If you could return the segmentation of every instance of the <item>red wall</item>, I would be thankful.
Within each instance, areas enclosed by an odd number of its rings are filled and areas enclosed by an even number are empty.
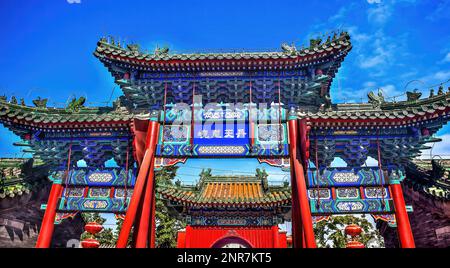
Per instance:
[[[187,226],[185,231],[180,231],[178,234],[177,248],[211,248],[217,242],[225,238],[236,237],[242,239],[252,247],[255,248],[263,248],[286,247],[287,245],[285,233],[280,233],[277,226],[269,227],[209,227]],[[279,239],[273,239],[277,237]]]

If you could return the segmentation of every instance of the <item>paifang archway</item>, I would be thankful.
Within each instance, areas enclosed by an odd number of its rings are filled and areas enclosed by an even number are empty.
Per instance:
[[[321,39],[311,40],[309,47],[299,50],[292,46],[283,45],[281,51],[269,52],[173,54],[167,49],[159,49],[147,55],[134,44],[123,46],[105,38],[98,42],[94,55],[104,64],[124,93],[111,107],[84,107],[85,98],[73,99],[67,107],[49,109],[46,98],[33,100],[35,108],[13,99],[0,98],[0,121],[25,141],[17,145],[31,147],[31,152],[49,166],[52,185],[36,247],[49,247],[55,223],[81,212],[111,212],[125,218],[116,247],[125,247],[133,226],[136,234],[132,247],[155,247],[155,193],[159,194],[175,205],[187,208],[190,218],[186,232],[179,234],[179,242],[184,239],[186,247],[196,244],[188,228],[250,229],[271,230],[274,241],[269,247],[281,246],[282,235],[277,229],[278,217],[285,206],[292,210],[293,247],[316,247],[312,222],[337,214],[367,213],[379,219],[396,223],[402,247],[415,247],[400,183],[404,178],[404,166],[423,149],[423,144],[434,140],[431,136],[449,120],[450,96],[441,89],[424,100],[415,93],[408,94],[408,101],[389,103],[381,95],[369,94],[369,103],[333,105],[330,99],[330,86],[343,60],[352,46],[347,32],[332,35],[323,43]],[[155,189],[154,170],[156,165],[165,166],[191,158],[224,158],[256,158],[263,162],[281,166],[289,162],[291,177],[288,196],[282,188],[277,195],[266,184],[262,173],[240,182],[232,178],[222,178],[215,184],[224,186],[252,184],[259,194],[238,194],[235,199],[225,196],[220,200],[204,198],[200,185],[195,196],[175,195],[184,193],[182,187],[173,190]],[[347,164],[348,168],[329,168],[333,157],[341,157]],[[368,156],[378,160],[379,166],[365,167],[364,163]],[[113,157],[119,167],[107,168],[104,163]],[[75,164],[84,159],[88,167],[80,168]],[[204,177],[205,185],[218,178]],[[219,102],[212,111],[207,105]],[[240,209],[240,213],[232,214],[230,209]],[[177,103],[185,103],[181,110]]]

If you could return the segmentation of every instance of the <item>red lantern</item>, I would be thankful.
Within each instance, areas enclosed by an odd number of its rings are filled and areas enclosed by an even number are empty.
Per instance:
[[[81,244],[82,248],[98,248],[100,245],[99,241],[95,239],[91,238],[88,238],[81,241]]]
[[[345,227],[345,233],[353,237],[360,235],[362,231],[362,228],[359,226],[355,224],[351,224]]]
[[[85,230],[89,233],[94,235],[95,234],[99,233],[103,228],[103,226],[95,222],[90,222],[85,225]]]
[[[365,248],[365,245],[362,243],[358,241],[349,241],[346,246],[346,248]]]
[[[288,246],[292,246],[292,236],[287,236],[287,244]]]

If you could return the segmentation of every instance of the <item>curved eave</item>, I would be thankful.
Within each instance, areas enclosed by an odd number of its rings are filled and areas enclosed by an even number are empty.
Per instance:
[[[290,204],[291,200],[290,194],[287,190],[283,194],[286,198],[279,198],[276,200],[268,200],[272,198],[265,196],[256,200],[252,201],[248,200],[244,201],[226,200],[217,200],[213,199],[209,200],[202,200],[198,195],[194,195],[193,198],[186,198],[187,196],[182,190],[178,190],[171,188],[173,189],[156,190],[161,194],[163,198],[184,206],[189,207],[267,207],[271,208],[285,205]]]
[[[344,127],[357,128],[370,126],[373,127],[393,127],[421,123],[441,117],[448,117],[450,112],[450,93],[412,102],[402,102],[385,104],[378,108],[374,108],[369,104],[343,104],[337,105],[330,110],[326,111],[310,112],[299,112],[297,117],[308,119],[309,123],[312,127]]]
[[[438,180],[434,180],[429,176],[431,171],[427,171],[417,167],[414,164],[407,167],[407,175],[405,179],[405,186],[406,186],[414,191],[424,195],[425,196],[437,200],[446,202],[450,201],[450,186],[443,183]]]
[[[447,202],[450,201],[450,192],[448,189],[435,185],[424,184],[420,182],[412,180],[413,179],[406,178],[405,181],[405,186],[406,186],[414,191],[422,194],[428,197],[438,200]]]
[[[325,62],[333,62],[332,68],[334,72],[336,71],[345,56],[352,47],[350,41],[340,41],[309,50],[308,49],[300,51],[293,55],[280,52],[254,53],[236,53],[214,54],[170,54],[162,57],[148,54],[142,54],[118,48],[111,48],[100,42],[94,54],[98,58],[103,61],[109,60],[124,64],[130,67],[142,70],[155,71],[178,71],[182,70],[193,71],[213,70],[222,71],[274,69],[292,69],[304,67]],[[329,75],[333,77],[335,73]]]
[[[102,108],[98,109],[94,108],[84,108],[80,112],[76,113],[67,112],[65,109],[55,108],[36,108],[14,104],[0,100],[0,121],[4,124],[20,125],[32,128],[60,129],[69,128],[118,128],[129,127],[133,116],[129,114],[119,113],[116,112],[111,109],[106,109],[102,112]]]

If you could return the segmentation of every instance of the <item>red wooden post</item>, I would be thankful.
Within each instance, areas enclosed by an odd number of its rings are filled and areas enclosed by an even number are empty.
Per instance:
[[[306,243],[305,240],[306,242],[304,231],[302,231],[302,247],[305,248],[306,248]]]
[[[273,248],[278,248],[280,247],[279,236],[279,230],[277,225],[273,225],[275,226],[272,226],[273,236]]]
[[[155,149],[157,142],[157,134],[159,123],[155,121],[150,121],[148,133],[149,133],[146,145],[146,149],[136,182],[130,202],[127,211],[119,237],[116,246],[118,248],[125,248],[127,245],[127,243],[132,226],[135,220],[138,208],[147,179],[149,174],[148,174],[151,166],[154,167],[154,159]],[[139,228],[138,232],[143,228]]]
[[[299,207],[297,195],[297,191],[295,185],[296,184],[291,183],[292,191],[292,217],[291,215],[292,221],[292,247],[295,248],[303,248],[304,246],[304,240],[302,224],[301,215],[299,211]],[[294,168],[291,168],[291,178],[295,178],[295,172],[293,172]]]
[[[402,188],[400,182],[395,184],[391,184],[390,187],[392,191],[392,195],[394,203],[396,220],[397,222],[397,229],[401,246],[403,248],[415,248],[415,244],[411,228],[409,219],[407,214],[405,202],[404,200]]]
[[[49,248],[50,246],[53,233],[54,229],[54,224],[56,213],[57,204],[63,188],[60,182],[56,183],[54,182],[51,188],[48,201],[46,207],[45,213],[42,222],[41,227],[37,241],[36,248]]]
[[[153,231],[153,223],[153,219],[152,215],[154,215],[153,211],[154,207],[154,189],[155,191],[154,182],[154,156],[150,162],[148,174],[146,181],[146,185],[145,190],[144,199],[140,221],[137,237],[136,244],[136,248],[143,248],[147,247],[147,242],[150,242],[149,236]],[[158,132],[158,126],[149,134],[155,138],[154,142],[150,137],[150,144],[157,141]]]
[[[177,238],[177,248],[185,248],[185,241],[186,231],[178,231]]]
[[[185,239],[184,248],[189,248],[191,247],[190,242],[192,234],[192,227],[189,225],[187,225],[185,229],[185,233],[184,238]]]
[[[152,204],[153,204],[152,208],[150,221],[151,225],[150,239],[150,243],[149,247],[151,248],[155,248],[156,234],[156,218],[155,220],[156,214],[156,196],[154,190],[153,192],[153,200]]]
[[[298,201],[297,194],[297,189],[296,185],[293,180],[296,176],[294,167],[292,165],[293,161],[291,156],[290,162],[291,164],[290,172],[291,178],[291,189],[292,194],[291,199],[292,206],[291,213],[291,218],[292,226],[291,230],[292,240],[292,247],[295,248],[300,248],[304,247],[304,243],[301,219],[301,216],[298,210],[299,204],[296,202]],[[292,156],[291,152],[290,155]]]
[[[147,247],[149,227],[150,213],[151,213],[150,209],[151,203],[150,186],[151,188],[150,181],[151,179],[148,175],[146,182],[144,196],[142,204],[141,213],[140,218],[135,220],[139,222],[138,226],[136,223],[135,227],[136,239],[135,244],[135,248],[145,248]]]
[[[291,119],[288,121],[289,131],[289,137],[291,168],[293,168],[295,177],[291,177],[292,185],[292,189],[296,191],[296,196],[295,196],[297,200],[293,200],[293,208],[299,205],[299,209],[305,240],[305,244],[307,248],[316,248],[316,245],[313,227],[312,219],[307,192],[306,183],[304,174],[304,170],[302,164],[298,161],[297,156],[297,119]],[[293,229],[296,228],[295,235],[301,235],[301,231],[297,226],[293,226]]]

